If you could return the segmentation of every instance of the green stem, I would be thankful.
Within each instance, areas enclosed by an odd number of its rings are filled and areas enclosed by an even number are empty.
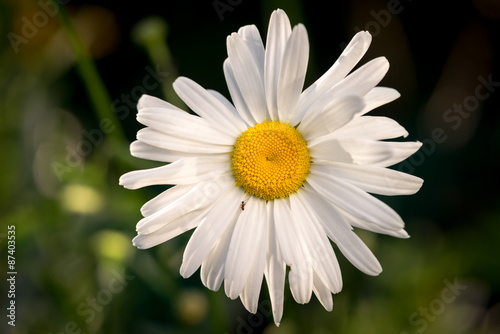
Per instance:
[[[167,43],[168,28],[168,24],[162,17],[152,16],[144,19],[136,24],[132,31],[132,37],[135,43],[144,49],[153,65],[158,66],[164,71],[170,74],[161,81],[162,89],[166,100],[184,110],[188,110],[185,104],[177,95],[174,90],[172,85],[178,75],[178,73]]]
[[[125,144],[127,141],[119,121],[112,109],[111,99],[92,59],[86,47],[82,41],[69,16],[65,7],[52,0],[54,6],[58,6],[60,10],[59,17],[71,47],[75,53],[76,59],[77,69],[83,81],[92,104],[96,112],[98,117],[102,120],[106,119],[110,121],[113,126],[113,130],[108,134],[109,138],[112,142],[113,146],[121,143]]]

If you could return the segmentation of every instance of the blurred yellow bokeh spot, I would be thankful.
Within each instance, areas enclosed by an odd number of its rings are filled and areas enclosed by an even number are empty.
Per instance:
[[[100,256],[106,259],[113,260],[119,262],[124,262],[126,257],[132,249],[131,245],[130,238],[123,234],[122,233],[110,230],[103,230],[96,234],[93,238],[93,242],[96,253]]]
[[[103,202],[103,198],[101,194],[95,189],[89,186],[80,184],[69,184],[63,188],[61,196],[61,201],[63,208],[71,212],[83,214],[89,214],[94,213],[100,210],[102,206]]]

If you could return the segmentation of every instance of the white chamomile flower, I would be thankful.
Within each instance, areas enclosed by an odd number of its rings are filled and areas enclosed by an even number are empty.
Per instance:
[[[383,269],[369,249],[353,231],[354,227],[402,238],[408,238],[401,217],[386,204],[369,194],[404,195],[417,193],[423,182],[420,178],[387,168],[407,158],[419,149],[422,143],[384,141],[407,135],[405,129],[389,118],[364,115],[369,111],[400,97],[395,89],[376,86],[388,70],[389,64],[385,57],[374,59],[350,73],[369,47],[372,36],[367,32],[358,32],[329,71],[302,92],[308,60],[309,47],[306,29],[300,24],[292,28],[284,11],[277,10],[271,15],[265,47],[255,25],[244,26],[227,38],[228,57],[222,66],[233,104],[218,92],[207,90],[188,78],[180,77],[174,83],[174,90],[198,116],[191,115],[164,101],[144,94],[139,101],[137,120],[147,127],[138,132],[136,141],[131,144],[131,154],[136,157],[170,163],[162,167],[130,172],[121,177],[120,184],[130,189],[153,185],[175,185],[145,204],[141,210],[144,218],[138,222],[134,245],[141,249],[153,247],[189,230],[195,229],[186,247],[180,272],[183,277],[190,277],[201,265],[201,279],[209,289],[218,290],[223,282],[226,294],[232,299],[239,297],[249,312],[256,312],[263,278],[268,282],[274,320],[277,326],[282,318],[286,267],[292,296],[299,303],[308,303],[313,292],[328,311],[333,307],[332,293],[338,293],[342,288],[341,273],[331,240],[353,265],[368,275],[378,275]]]

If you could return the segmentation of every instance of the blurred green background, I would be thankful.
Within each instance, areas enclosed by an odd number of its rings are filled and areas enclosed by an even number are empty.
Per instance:
[[[2,333],[291,333],[470,333],[491,334],[500,332],[500,149],[499,76],[500,1],[490,0],[433,2],[404,0],[336,2],[333,6],[326,2],[226,0],[115,3],[94,1],[4,0],[0,3],[0,148],[0,224]],[[171,82],[180,74],[229,96],[222,71],[226,36],[247,24],[256,24],[264,37],[270,13],[278,6],[286,11],[294,25],[302,21],[308,30],[311,47],[307,84],[311,83],[331,66],[356,31],[368,29],[373,35],[372,47],[361,63],[383,54],[392,65],[382,84],[400,90],[402,98],[371,113],[395,119],[410,131],[409,140],[422,140],[424,147],[406,162],[394,167],[424,178],[425,184],[417,195],[383,199],[402,215],[411,238],[404,240],[358,231],[385,268],[380,277],[365,276],[339,255],[345,289],[334,297],[334,311],[326,312],[314,297],[308,305],[297,305],[286,286],[284,318],[279,329],[273,323],[266,286],[262,289],[258,314],[250,315],[238,300],[230,301],[222,290],[214,293],[202,286],[198,273],[185,280],[178,273],[184,248],[191,231],[151,250],[136,250],[131,243],[142,204],[165,188],[155,186],[131,192],[117,185],[119,176],[127,171],[159,165],[131,157],[127,147],[141,127],[135,119],[137,99],[145,92],[183,106],[171,89]],[[15,299],[8,297],[8,230],[8,226],[15,226]],[[8,325],[9,301],[16,302],[16,327]]]

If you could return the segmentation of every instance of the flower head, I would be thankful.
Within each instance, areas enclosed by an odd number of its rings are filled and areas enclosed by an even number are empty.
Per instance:
[[[328,311],[333,307],[332,293],[338,293],[342,287],[341,273],[331,242],[335,243],[346,258],[359,269],[369,275],[378,275],[382,269],[374,255],[353,231],[354,227],[402,238],[408,237],[401,217],[383,202],[369,194],[394,195],[413,194],[419,190],[423,182],[420,178],[387,168],[405,159],[418,150],[422,143],[385,141],[407,135],[405,129],[389,118],[364,115],[368,112],[399,97],[399,93],[392,88],[376,87],[390,66],[384,56],[372,60],[350,73],[369,47],[371,36],[368,32],[358,32],[332,67],[303,92],[309,49],[306,30],[301,23],[292,29],[287,16],[281,9],[271,15],[265,48],[256,26],[245,26],[227,38],[228,57],[223,67],[232,103],[218,92],[207,90],[188,78],[180,77],[173,83],[177,94],[198,116],[189,114],[164,101],[145,95],[139,99],[137,120],[147,127],[138,132],[136,141],[131,144],[131,152],[135,157],[171,163],[161,167],[127,173],[121,177],[120,184],[131,189],[158,184],[175,185],[145,204],[141,210],[144,217],[138,224],[134,245],[142,249],[157,245],[196,227],[186,247],[180,272],[185,277],[191,276],[201,265],[201,279],[209,289],[218,290],[223,282],[226,294],[233,299],[239,296],[248,311],[256,312],[259,294],[264,276],[268,284],[275,323],[279,324],[283,311],[284,287],[287,265],[291,292],[297,303],[308,303],[313,292]]]

